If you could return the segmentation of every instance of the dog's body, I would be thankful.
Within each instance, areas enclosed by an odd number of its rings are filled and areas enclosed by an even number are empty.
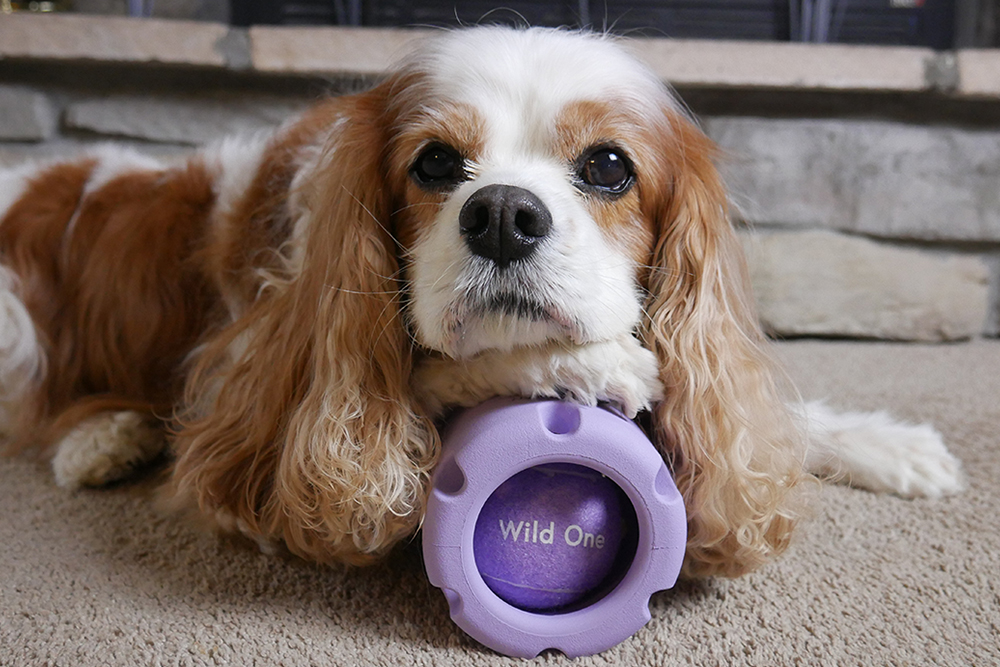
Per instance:
[[[0,376],[4,425],[15,444],[53,445],[55,477],[63,486],[96,485],[120,478],[170,445],[168,497],[223,526],[318,561],[367,562],[416,529],[439,446],[435,423],[450,407],[472,405],[495,395],[556,396],[587,403],[610,400],[631,415],[647,411],[651,436],[672,465],[690,514],[688,574],[740,574],[782,551],[802,510],[800,488],[807,471],[847,476],[868,487],[908,495],[936,495],[958,489],[959,469],[932,429],[899,425],[879,415],[840,416],[814,405],[809,449],[796,410],[788,410],[754,315],[739,248],[727,218],[725,194],[712,163],[712,146],[658,81],[607,38],[560,31],[481,28],[443,34],[371,92],[326,101],[268,137],[229,141],[169,168],[125,151],[105,149],[76,160],[0,174]]]

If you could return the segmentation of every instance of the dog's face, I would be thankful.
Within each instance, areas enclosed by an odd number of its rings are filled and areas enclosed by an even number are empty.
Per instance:
[[[559,339],[577,345],[628,335],[639,323],[643,298],[639,277],[649,256],[654,230],[644,203],[658,168],[651,144],[666,122],[663,110],[673,104],[661,85],[603,37],[532,31],[482,30],[451,34],[409,72],[405,90],[398,97],[400,121],[389,161],[403,195],[394,217],[395,232],[404,251],[404,266],[410,286],[409,321],[419,344],[459,359],[490,349],[502,350]]]

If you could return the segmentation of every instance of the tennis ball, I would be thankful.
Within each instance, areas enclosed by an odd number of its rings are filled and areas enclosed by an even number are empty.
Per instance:
[[[499,597],[511,605],[527,611],[552,612],[562,608],[584,606],[601,595],[624,574],[634,553],[637,524],[631,503],[617,484],[593,469],[576,464],[555,463],[536,466],[517,473],[499,486],[487,500],[477,518],[473,539],[474,556],[477,568],[487,586]],[[619,554],[629,542],[632,550],[628,561],[622,563]]]

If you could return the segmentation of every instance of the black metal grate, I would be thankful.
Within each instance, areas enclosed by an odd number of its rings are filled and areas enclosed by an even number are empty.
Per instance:
[[[582,23],[578,11],[578,3],[537,1],[499,2],[487,0],[478,0],[458,2],[408,2],[404,0],[365,0],[363,7],[363,14],[368,24],[386,26],[407,26],[423,25],[438,26],[471,25],[483,23],[497,23],[517,25],[564,26],[578,26]]]
[[[806,4],[817,5],[819,0],[686,0],[520,0],[514,1],[478,0],[231,0],[233,24],[337,24],[383,26],[447,26],[492,23],[552,26],[584,26],[621,33],[684,38],[733,39],[782,41],[803,38],[802,15]],[[919,45],[942,49],[953,46],[955,0],[831,0],[826,5],[833,8],[823,32],[826,40],[848,43]]]
[[[889,0],[851,0],[836,41],[847,43],[865,43],[926,46],[938,49],[945,49],[954,47],[955,2],[951,0],[927,0],[919,2],[919,6],[904,6],[913,3],[905,2],[894,8]]]
[[[608,2],[599,7],[595,5],[592,10],[592,24],[598,28],[606,27],[618,32],[636,33],[649,36],[662,36],[680,38],[769,40],[783,41],[789,39],[789,5],[787,0],[677,0],[665,2],[654,0],[632,0],[628,2]]]

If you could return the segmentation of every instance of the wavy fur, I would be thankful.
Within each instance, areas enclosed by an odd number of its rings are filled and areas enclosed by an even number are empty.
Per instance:
[[[254,537],[283,542],[297,555],[324,562],[363,563],[380,554],[415,529],[422,512],[426,484],[440,444],[431,422],[420,414],[410,394],[411,350],[400,315],[396,248],[386,224],[390,204],[383,186],[382,155],[369,147],[386,144],[387,125],[384,86],[368,94],[345,100],[331,114],[331,122],[340,128],[332,133],[314,170],[300,186],[301,204],[310,217],[303,256],[292,261],[282,278],[273,278],[244,316],[228,327],[199,355],[186,390],[189,404],[202,406],[196,415],[182,415],[175,441],[177,457],[171,486],[179,496],[193,496],[204,512],[221,512]]]
[[[788,411],[777,381],[779,376],[757,321],[742,251],[728,218],[725,192],[711,159],[714,151],[708,139],[687,120],[668,111],[669,129],[663,133],[661,154],[672,157],[665,199],[656,202],[659,225],[650,275],[644,339],[659,359],[665,397],[653,411],[657,442],[670,462],[690,515],[686,574],[735,576],[756,568],[786,549],[795,523],[805,510],[797,488],[804,478],[805,438]]]

